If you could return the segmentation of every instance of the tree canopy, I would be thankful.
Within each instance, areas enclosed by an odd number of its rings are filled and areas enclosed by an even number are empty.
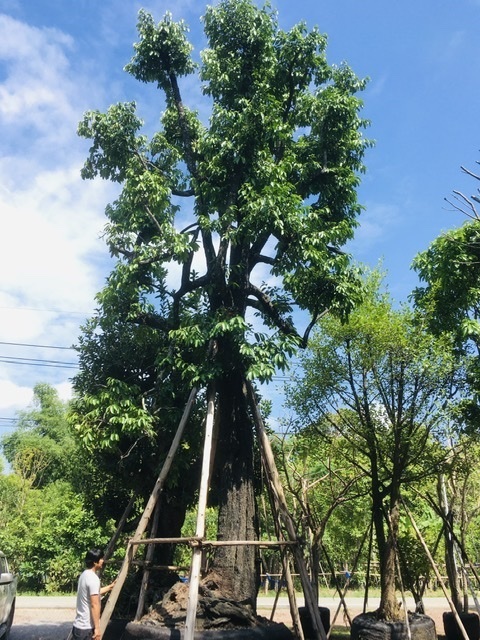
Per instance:
[[[107,514],[98,520],[91,508],[92,486],[97,480],[89,464],[89,459],[80,448],[69,428],[67,420],[68,403],[62,401],[53,387],[46,383],[38,383],[34,389],[34,399],[31,407],[18,413],[18,422],[14,430],[2,438],[1,447],[13,471],[7,475],[0,475],[0,548],[10,557],[19,577],[20,590],[56,592],[74,590],[86,548],[106,544],[111,534],[113,525]]]
[[[423,284],[414,290],[412,296],[415,305],[421,312],[430,329],[435,333],[450,332],[455,338],[456,344],[460,351],[468,356],[467,367],[467,377],[470,388],[470,397],[462,403],[462,414],[473,430],[477,431],[478,418],[480,414],[480,303],[480,215],[477,210],[479,195],[466,196],[458,191],[454,191],[454,208],[469,218],[462,226],[445,232],[435,239],[427,249],[416,256],[413,265]],[[476,180],[480,180],[480,176],[462,167],[463,171]]]
[[[32,485],[39,488],[55,480],[67,478],[71,480],[75,470],[72,459],[76,446],[67,422],[67,404],[61,401],[56,390],[47,383],[38,383],[34,388],[33,407],[18,414],[17,429],[2,437],[1,444],[4,455],[15,471]]]

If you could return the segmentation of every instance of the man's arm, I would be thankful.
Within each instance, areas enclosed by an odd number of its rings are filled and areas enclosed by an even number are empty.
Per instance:
[[[92,619],[94,628],[93,635],[93,640],[100,640],[101,636],[100,627],[100,598],[98,593],[90,596],[90,603]]]
[[[116,581],[115,579],[112,583],[106,586],[101,587],[100,590],[100,595],[103,595],[111,591],[113,588]]]

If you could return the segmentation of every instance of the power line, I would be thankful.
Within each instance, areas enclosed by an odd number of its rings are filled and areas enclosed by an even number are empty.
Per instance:
[[[40,359],[23,358],[11,356],[0,356],[0,363],[11,364],[21,364],[31,366],[40,366],[61,368],[74,369],[78,369],[78,364],[73,362],[65,362],[52,360]]]
[[[0,341],[0,345],[18,346],[25,347],[44,348],[48,349],[69,350],[75,350],[75,348],[73,347],[60,346],[48,345],[33,344],[25,343],[18,343],[14,342]]]
[[[28,358],[24,357],[8,356],[0,354],[0,359],[6,359],[18,361],[33,362],[43,362],[51,364],[55,364],[68,365],[77,366],[76,362],[61,361],[39,358]]]

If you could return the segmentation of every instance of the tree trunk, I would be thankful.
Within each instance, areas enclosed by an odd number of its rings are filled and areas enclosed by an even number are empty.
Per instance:
[[[379,618],[388,621],[395,621],[401,619],[400,608],[396,595],[396,561],[399,518],[399,499],[392,499],[390,510],[388,515],[389,519],[388,533],[383,550],[380,556],[380,580],[381,592],[380,603],[378,613]]]
[[[446,571],[448,578],[448,583],[450,588],[451,598],[458,613],[463,611],[461,595],[461,591],[457,565],[455,557],[455,543],[451,531],[453,528],[453,513],[448,502],[445,483],[445,478],[443,474],[439,475],[437,487],[438,495],[441,507],[449,526],[444,525],[445,561]]]
[[[173,538],[181,536],[182,529],[186,516],[187,506],[183,500],[179,500],[173,492],[167,489],[160,495],[157,505],[161,515],[159,521],[156,536],[160,538]],[[176,546],[175,544],[160,544],[155,546],[155,555],[154,553],[155,564],[162,565],[172,565]]]
[[[254,445],[252,424],[247,408],[246,399],[241,376],[234,371],[218,382],[218,403],[219,431],[215,465],[219,507],[217,536],[219,540],[258,540],[258,523],[254,489]],[[256,597],[259,585],[259,560],[257,548],[250,546],[226,546],[216,548],[211,568],[221,577],[221,588],[225,595],[241,602],[245,601],[255,609]]]

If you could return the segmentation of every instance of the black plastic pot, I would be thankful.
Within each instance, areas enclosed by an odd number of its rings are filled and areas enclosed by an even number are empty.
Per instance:
[[[129,621],[130,620],[124,619],[112,619],[109,623],[102,637],[102,640],[118,640],[123,637],[123,633],[125,628]]]
[[[299,612],[300,620],[305,640],[315,639],[315,636],[312,621],[309,609],[306,607],[299,607]],[[326,607],[318,607],[322,624],[326,634],[330,628],[330,609]]]
[[[410,631],[411,640],[436,640],[437,636],[434,620],[428,616],[421,614],[409,614],[408,623],[400,621],[393,622],[389,622],[377,619],[375,613],[369,613],[361,614],[353,619],[351,630],[351,640],[408,640]]]
[[[465,613],[459,613],[459,616],[470,640],[479,640],[480,636],[480,619],[476,612],[469,612]],[[463,635],[458,625],[457,621],[453,612],[443,612],[443,622],[445,634],[447,640],[463,640]]]

